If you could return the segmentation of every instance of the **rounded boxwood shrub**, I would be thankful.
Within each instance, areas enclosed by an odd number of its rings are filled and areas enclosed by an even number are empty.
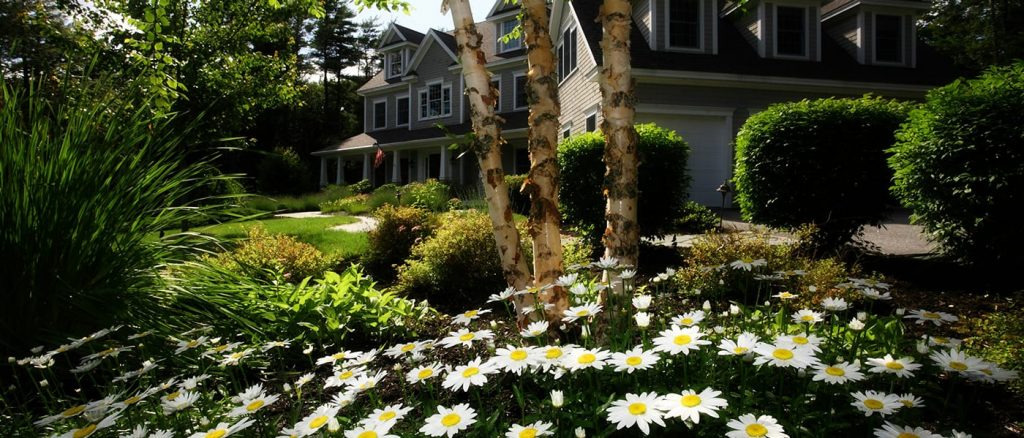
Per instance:
[[[642,124],[636,126],[638,134],[638,156],[641,164],[638,179],[640,195],[638,201],[638,218],[641,236],[661,236],[674,231],[673,227],[674,221],[685,213],[690,178],[687,172],[689,148],[685,141],[673,131],[659,127],[654,124]],[[586,232],[591,238],[599,239],[605,228],[605,201],[602,194],[605,166],[603,161],[604,140],[600,133],[592,132],[570,137],[560,143],[558,148],[560,171],[559,201],[564,224]]]
[[[436,225],[434,215],[425,209],[413,207],[397,207],[385,204],[376,210],[373,215],[377,220],[377,227],[369,232],[370,249],[362,258],[363,265],[376,280],[393,280],[396,274],[397,266],[402,264],[405,259],[409,257],[412,247],[423,239],[431,235]]]
[[[1024,203],[1024,80],[1024,62],[1012,66],[991,69],[976,79],[956,82],[930,92],[924,105],[911,113],[910,120],[897,135],[898,143],[891,150],[890,164],[895,171],[893,191],[912,212],[914,220],[919,223],[940,243],[945,252],[969,262],[1004,265],[1023,261],[1024,229],[1020,225],[1019,209]]]
[[[509,197],[511,206],[514,212],[526,215],[530,213],[531,203],[528,195],[524,193],[520,190],[527,177],[527,174],[517,174],[515,175],[505,175],[505,182],[509,189]]]
[[[746,220],[779,228],[795,228],[805,224],[814,224],[818,230],[813,239],[816,246],[835,248],[850,241],[866,225],[879,225],[887,215],[890,202],[888,190],[892,174],[886,163],[885,151],[893,145],[895,132],[907,117],[908,104],[872,97],[856,99],[827,99],[776,104],[748,119],[737,137],[735,182],[736,198]]]

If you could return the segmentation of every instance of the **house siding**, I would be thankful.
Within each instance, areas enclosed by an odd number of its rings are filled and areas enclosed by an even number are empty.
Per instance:
[[[634,3],[633,15],[633,19],[638,29],[647,41],[650,42],[652,27],[651,4],[649,3],[653,0],[641,0]]]
[[[856,14],[850,14],[839,21],[831,20],[823,25],[823,31],[837,42],[852,57],[856,59],[859,48],[859,35],[858,18]]]
[[[575,135],[585,131],[585,120],[587,116],[601,100],[601,92],[597,82],[588,78],[597,65],[597,61],[592,57],[582,32],[577,28],[577,44],[578,50],[577,69],[562,82],[559,89],[562,114],[560,120],[561,126],[572,123],[571,133]],[[559,29],[566,29],[569,25],[576,26],[574,14],[566,13],[563,17]],[[598,127],[602,120],[600,112],[598,111],[597,119]]]
[[[461,71],[449,71],[448,67],[451,63],[451,58],[441,45],[435,43],[428,50],[423,61],[417,67],[416,72],[418,79],[412,84],[412,104],[413,112],[411,129],[417,129],[430,127],[436,124],[460,124],[462,114],[461,108],[464,101],[461,85]],[[447,85],[452,85],[452,113],[449,117],[420,120],[420,100],[419,91],[429,83],[440,79]]]
[[[761,24],[758,18],[758,9],[763,6],[758,5],[758,8],[750,10],[746,13],[741,15],[735,22],[736,27],[747,42],[757,51],[759,43],[760,27]]]

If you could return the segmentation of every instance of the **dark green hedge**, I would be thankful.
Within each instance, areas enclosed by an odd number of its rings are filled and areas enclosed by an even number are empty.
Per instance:
[[[1024,206],[1024,62],[1012,66],[991,69],[976,79],[956,82],[929,92],[925,105],[911,113],[909,122],[898,134],[898,144],[891,149],[890,163],[895,171],[894,193],[913,211],[914,219],[938,240],[946,252],[969,262],[1003,265],[1015,264],[1023,261],[1024,230],[1018,208]]]
[[[828,99],[777,104],[749,118],[738,135],[735,179],[736,197],[745,219],[775,227],[794,228],[804,224],[814,224],[817,228],[815,244],[833,248],[850,241],[864,225],[878,225],[886,217],[890,200],[888,191],[892,174],[887,165],[885,151],[894,144],[894,133],[906,119],[909,106],[904,103],[872,97],[856,99]]]
[[[638,216],[641,236],[661,236],[674,231],[673,223],[686,212],[690,177],[687,172],[689,148],[685,141],[673,131],[661,128],[653,124],[636,125],[639,137],[638,152],[640,163],[638,182],[640,194],[638,202]],[[605,201],[602,194],[605,166],[603,162],[604,139],[598,132],[573,136],[561,142],[558,147],[560,170],[560,206],[564,224],[584,231],[593,238],[599,238],[605,227]]]

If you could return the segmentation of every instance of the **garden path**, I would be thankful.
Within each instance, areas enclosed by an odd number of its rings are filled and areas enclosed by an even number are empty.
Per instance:
[[[371,231],[377,227],[377,219],[366,216],[352,216],[358,222],[334,226],[329,229],[333,231],[342,231],[355,233],[362,232],[367,232]],[[310,211],[308,212],[300,212],[276,214],[275,217],[282,218],[319,218],[336,216],[332,214],[327,214],[317,211]]]

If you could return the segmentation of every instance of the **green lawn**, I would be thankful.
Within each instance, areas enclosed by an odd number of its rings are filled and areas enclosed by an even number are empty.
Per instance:
[[[357,220],[349,216],[335,216],[326,218],[305,218],[301,219],[281,218],[247,221],[243,222],[222,224],[198,228],[195,231],[210,235],[225,240],[244,238],[248,229],[257,224],[262,224],[271,234],[284,234],[294,236],[299,240],[313,245],[326,253],[337,253],[347,258],[352,255],[364,253],[368,248],[368,238],[366,233],[353,233],[329,230],[333,226],[353,223]]]

